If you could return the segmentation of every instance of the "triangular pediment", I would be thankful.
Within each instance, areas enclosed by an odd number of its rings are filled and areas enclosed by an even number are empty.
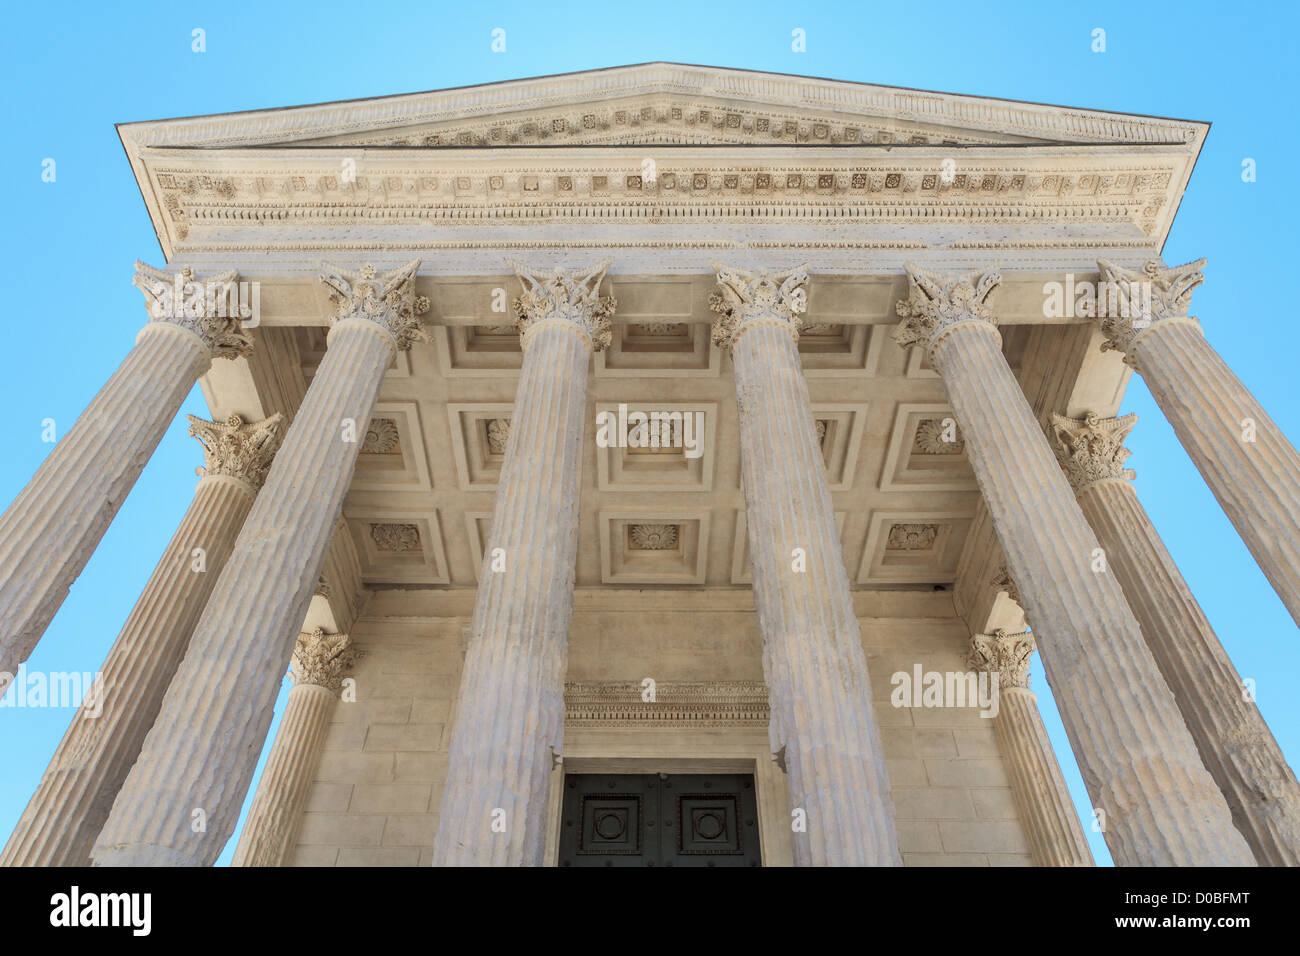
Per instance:
[[[1206,124],[824,79],[666,63],[639,65],[362,100],[122,125],[123,137],[142,147],[203,148],[363,147],[374,148],[499,148],[548,146],[791,145],[861,146],[892,145],[1193,144],[1204,135]]]

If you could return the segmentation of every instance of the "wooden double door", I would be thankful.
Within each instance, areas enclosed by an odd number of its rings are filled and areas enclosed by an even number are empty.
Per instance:
[[[759,866],[761,862],[757,809],[753,775],[739,774],[569,774],[565,776],[559,851],[559,866]]]

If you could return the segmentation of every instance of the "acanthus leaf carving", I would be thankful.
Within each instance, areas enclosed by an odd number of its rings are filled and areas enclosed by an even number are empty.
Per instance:
[[[1108,479],[1134,479],[1136,475],[1135,471],[1124,467],[1124,463],[1131,453],[1123,444],[1137,422],[1137,414],[1130,414],[1115,418],[1104,418],[1091,414],[1082,419],[1072,419],[1053,414],[1048,431],[1056,457],[1076,494],[1093,482]]]
[[[238,274],[233,268],[198,280],[192,266],[183,266],[174,272],[167,272],[137,260],[132,283],[144,293],[152,322],[168,323],[187,330],[200,338],[212,356],[230,360],[251,354],[253,343],[251,335],[244,329],[237,290]]]
[[[802,324],[801,316],[806,312],[808,275],[806,264],[788,271],[772,274],[732,268],[716,262],[712,265],[717,276],[718,291],[709,296],[710,309],[719,316],[713,326],[712,341],[721,348],[731,349],[744,329],[757,322],[773,322],[786,329],[797,343]]]
[[[1137,364],[1132,350],[1139,335],[1157,323],[1167,320],[1196,321],[1188,316],[1192,291],[1204,281],[1203,269],[1207,260],[1202,258],[1178,266],[1166,267],[1157,259],[1147,260],[1140,271],[1120,266],[1108,260],[1097,260],[1103,284],[1117,293],[1120,307],[1116,313],[1100,316],[1099,325],[1106,338],[1101,347],[1103,351],[1118,351],[1124,354],[1124,362],[1134,368]],[[1139,301],[1133,301],[1136,291]]]
[[[333,323],[351,319],[362,319],[376,323],[391,334],[398,350],[408,350],[412,342],[423,335],[419,316],[429,311],[430,304],[427,297],[415,294],[415,277],[421,262],[417,259],[397,269],[380,275],[369,262],[356,272],[322,262],[320,279],[330,290],[329,297],[336,307]]]
[[[612,295],[602,296],[598,290],[611,261],[606,259],[587,271],[575,270],[567,272],[558,268],[550,271],[530,268],[512,260],[506,260],[523,284],[524,292],[515,300],[516,326],[521,335],[521,346],[526,349],[530,338],[529,332],[541,322],[558,321],[569,322],[586,335],[594,352],[600,352],[608,346],[612,338],[611,318],[618,304]]]
[[[284,436],[284,416],[277,413],[260,422],[248,423],[235,413],[224,422],[210,422],[191,415],[186,416],[190,424],[188,433],[199,440],[204,450],[205,466],[198,471],[203,476],[225,475],[247,482],[254,491],[260,489],[266,478],[275,455]]]
[[[929,347],[940,333],[957,322],[979,320],[996,327],[996,320],[991,305],[991,298],[1001,281],[1001,275],[992,269],[965,277],[945,277],[909,262],[905,267],[909,288],[909,297],[896,303],[896,314],[903,320],[893,333],[894,341],[904,349],[916,346]]]
[[[361,651],[353,646],[347,634],[329,634],[318,627],[309,632],[300,633],[296,641],[291,664],[291,675],[295,686],[318,685],[338,694],[341,688],[344,672],[352,668],[362,655]]]
[[[1036,646],[1033,634],[1029,632],[1012,634],[1003,629],[996,629],[993,634],[976,634],[971,639],[967,665],[976,671],[999,675],[999,689],[1016,688],[1030,689],[1029,665],[1032,654]]]

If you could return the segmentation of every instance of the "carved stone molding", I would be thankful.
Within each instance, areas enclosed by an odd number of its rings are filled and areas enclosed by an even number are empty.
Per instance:
[[[950,431],[944,419],[931,418],[922,420],[919,424],[914,439],[914,447],[918,452],[929,455],[960,455],[965,449],[964,439],[954,422]]]
[[[361,454],[381,455],[400,454],[399,445],[399,431],[396,423],[393,419],[384,417],[374,417],[369,422],[361,449]]]
[[[510,418],[497,418],[489,421],[487,425],[487,437],[489,448],[493,454],[504,455],[508,442],[510,431]]]
[[[1131,350],[1138,336],[1156,323],[1167,320],[1196,321],[1188,317],[1192,291],[1204,281],[1203,269],[1207,260],[1203,258],[1174,267],[1166,267],[1157,259],[1147,260],[1140,271],[1126,268],[1106,260],[1098,260],[1102,281],[1119,294],[1119,315],[1104,315],[1099,320],[1101,330],[1106,337],[1101,351],[1115,350],[1123,353],[1126,364],[1137,367]],[[1141,302],[1133,302],[1133,292],[1139,290],[1142,301],[1149,300],[1149,309],[1144,309]]]
[[[1033,634],[1029,632],[1011,634],[1002,629],[998,629],[992,634],[976,634],[971,639],[971,647],[967,660],[970,667],[977,671],[999,674],[999,689],[1016,688],[1030,689],[1029,665],[1031,656],[1036,646]]]
[[[371,523],[370,533],[378,551],[398,553],[420,550],[421,546],[419,527],[415,524],[397,523]]]
[[[711,294],[709,300],[711,310],[720,316],[713,326],[713,342],[721,348],[730,349],[744,329],[756,323],[774,323],[787,330],[797,343],[802,322],[800,315],[806,311],[806,288],[808,276],[805,266],[773,275],[729,267],[715,262],[713,268],[717,275],[719,291]]]
[[[264,482],[276,453],[284,436],[284,416],[277,413],[262,421],[248,424],[237,414],[231,415],[224,423],[210,422],[191,415],[186,416],[190,424],[188,433],[199,440],[204,450],[205,466],[198,471],[203,476],[225,475],[247,482],[255,492],[259,490]]]
[[[292,658],[291,676],[295,685],[316,685],[324,687],[336,693],[340,690],[344,672],[351,668],[362,655],[361,651],[353,646],[347,634],[328,634],[320,627],[298,635]]]
[[[679,526],[674,524],[631,524],[628,531],[632,549],[648,551],[673,550],[677,547],[679,539]]]
[[[974,274],[968,277],[945,277],[910,263],[905,266],[909,287],[909,298],[896,303],[896,312],[902,321],[894,333],[894,339],[903,348],[918,346],[932,348],[936,338],[948,328],[960,322],[978,320],[997,326],[990,300],[1002,277],[995,271]]]
[[[640,680],[569,682],[565,684],[566,727],[697,726],[767,726],[769,718],[768,689],[763,681],[718,681],[684,682],[656,681],[653,686],[653,700],[645,700],[652,686]]]
[[[237,292],[238,272],[230,269],[198,280],[192,266],[182,266],[175,272],[160,270],[137,260],[132,283],[145,294],[151,322],[169,323],[191,332],[200,338],[213,357],[231,359],[252,354],[252,337],[243,329]]]
[[[934,524],[906,523],[892,525],[887,537],[886,546],[887,550],[918,551],[924,551],[929,550],[933,547],[939,533],[939,526]]]
[[[610,318],[614,313],[617,305],[614,296],[602,296],[599,292],[600,284],[612,261],[607,259],[586,272],[532,269],[512,260],[507,261],[523,284],[524,293],[515,300],[516,326],[521,335],[521,348],[527,349],[531,330],[543,322],[559,321],[572,323],[573,327],[583,333],[590,343],[593,352],[600,352],[608,346],[612,337]]]
[[[416,273],[420,265],[418,258],[396,270],[378,276],[374,265],[367,264],[355,272],[322,262],[320,279],[330,289],[329,297],[336,307],[333,323],[350,319],[362,319],[376,323],[392,335],[398,350],[406,350],[421,334],[421,324],[418,317],[428,311],[430,303],[427,297],[416,295],[414,291]]]
[[[1131,453],[1123,444],[1137,421],[1137,414],[1130,414],[1116,418],[1102,418],[1091,414],[1083,419],[1072,419],[1053,414],[1048,432],[1055,454],[1076,494],[1093,482],[1108,479],[1134,479],[1137,473],[1124,467],[1124,463]]]

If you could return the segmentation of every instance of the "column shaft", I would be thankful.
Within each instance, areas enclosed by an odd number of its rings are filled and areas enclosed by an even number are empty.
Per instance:
[[[188,510],[102,666],[102,692],[95,706],[103,709],[96,718],[85,706],[76,714],[0,858],[0,865],[37,866],[89,866],[91,848],[160,708],[168,686],[186,650],[193,630],[252,504],[254,492],[246,483],[226,475],[203,477]],[[204,548],[205,571],[193,570],[193,548]]]
[[[1300,455],[1263,408],[1207,341],[1193,319],[1165,317],[1135,338],[1130,354],[1154,398],[1225,513],[1296,622],[1300,625]]]
[[[323,744],[338,695],[331,689],[313,684],[296,684],[291,690],[253,802],[244,823],[232,862],[232,866],[254,866],[275,867],[287,864],[292,851],[302,812],[310,793]]]
[[[1039,647],[1061,716],[1093,800],[1105,813],[1104,832],[1117,865],[1250,865],[1254,859],[1232,824],[1225,802],[1202,764],[1173,698],[1112,575],[1095,569],[1099,548],[1000,349],[1000,337],[991,322],[971,317],[945,323],[930,342],[932,361],[941,378],[966,439],[967,451],[1030,618],[1048,637]]]
[[[999,712],[994,719],[996,735],[1029,842],[1035,866],[1075,867],[1095,865],[1087,841],[1044,727],[1035,694],[1026,688],[1002,687],[999,691]]]
[[[1204,614],[1146,514],[1129,480],[1114,478],[1090,483],[1079,492],[1079,503],[1105,550],[1151,651],[1175,697],[1204,762],[1228,802],[1236,827],[1245,837],[1260,865],[1296,865],[1300,860],[1300,785]]]
[[[435,845],[434,865],[542,865],[551,770],[562,751],[567,640],[572,614],[588,369],[593,348],[588,334],[569,320],[553,319],[530,328],[467,649]],[[493,553],[504,555],[504,571],[493,571]]]
[[[55,447],[0,519],[0,627],[0,671],[13,673],[29,656],[92,554],[198,377],[210,364],[211,354],[199,335],[165,322],[150,322],[139,334],[136,345],[72,427]]]
[[[901,866],[892,803],[859,623],[855,615],[823,462],[795,338],[798,328],[787,303],[763,301],[776,286],[773,280],[722,270],[719,283],[731,298],[736,330],[729,335],[734,364],[754,597],[762,639],[764,671],[770,694],[773,750],[784,754],[792,812],[802,811],[806,827],[793,829],[795,865]],[[788,280],[781,295],[793,299]]]
[[[335,322],[324,357],[200,621],[140,757],[127,778],[92,854],[97,865],[211,865],[217,858],[234,828],[271,719],[278,688],[324,563],[329,542],[382,381],[400,338],[380,321],[355,316],[355,312]]]

